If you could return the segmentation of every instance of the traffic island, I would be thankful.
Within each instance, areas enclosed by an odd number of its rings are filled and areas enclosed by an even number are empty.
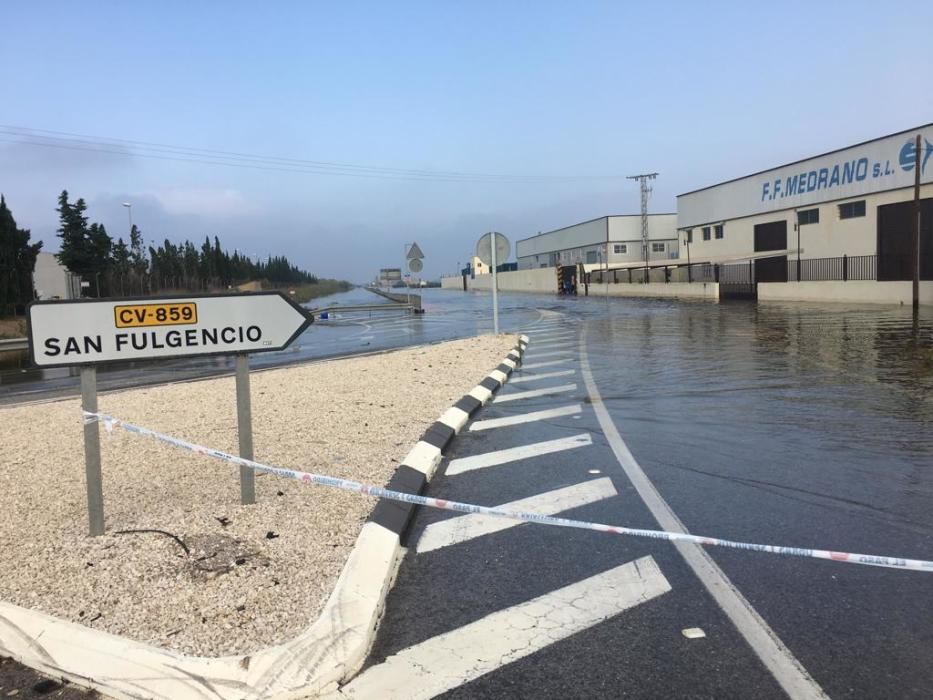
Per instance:
[[[229,464],[183,452],[116,430],[102,438],[103,489],[106,505],[106,534],[87,538],[79,402],[71,400],[0,410],[8,468],[0,474],[0,508],[13,516],[0,521],[0,539],[5,555],[0,570],[0,655],[9,655],[53,677],[63,677],[115,697],[201,698],[205,692],[221,698],[288,697],[330,690],[362,665],[400,556],[399,538],[409,516],[374,507],[372,499],[268,476],[256,476],[257,504],[240,507],[237,473]],[[253,423],[257,462],[287,466],[376,485],[397,485],[418,471],[421,489],[439,463],[442,447],[521,359],[513,337],[488,336],[369,356],[259,372],[253,375]],[[139,425],[201,445],[234,453],[237,442],[232,377],[104,394],[100,410]],[[499,367],[464,396],[477,380],[476,367]],[[401,464],[395,460],[414,444]]]

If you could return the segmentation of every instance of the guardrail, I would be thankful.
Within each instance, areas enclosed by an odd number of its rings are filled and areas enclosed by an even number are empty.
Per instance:
[[[322,313],[347,312],[360,312],[389,311],[410,310],[414,308],[414,304],[400,303],[394,303],[392,304],[352,305],[337,305],[313,309],[309,309],[313,314],[318,315]]]
[[[14,338],[12,339],[0,339],[0,352],[7,351],[19,351],[28,349],[28,338]]]

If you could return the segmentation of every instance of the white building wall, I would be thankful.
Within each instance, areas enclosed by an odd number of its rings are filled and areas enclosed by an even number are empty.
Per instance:
[[[797,211],[819,208],[819,223],[800,225],[799,230],[802,259],[877,254],[877,210],[879,206],[913,200],[913,188],[908,188],[855,198],[850,198],[818,204],[723,221],[723,239],[716,241],[712,225],[710,241],[703,241],[703,225],[681,231],[682,240],[687,230],[692,230],[692,242],[690,246],[690,259],[712,261],[738,259],[754,252],[754,227],[760,224],[783,220],[787,222],[787,241],[789,249],[797,249]],[[839,204],[861,200],[866,202],[865,217],[839,219]],[[933,184],[921,185],[921,198],[933,197]],[[686,247],[682,245],[681,257],[686,258]],[[933,170],[933,158],[928,168]]]
[[[877,208],[881,205],[907,201],[913,198],[915,136],[921,134],[921,198],[933,197],[933,124],[921,127],[678,196],[677,226],[682,243],[686,232],[691,230],[690,259],[715,261],[741,258],[754,252],[754,227],[759,224],[783,220],[787,222],[788,248],[797,248],[797,212],[803,210],[819,208],[819,223],[799,226],[801,258],[837,257],[844,255],[868,255],[877,253]],[[839,204],[865,199],[867,212],[864,217],[840,219]],[[723,239],[715,239],[715,225],[723,225]],[[705,226],[711,230],[710,240],[702,240]],[[686,258],[686,250],[681,250],[681,257]]]
[[[71,275],[58,261],[53,253],[40,252],[37,257],[33,278],[33,285],[39,299],[73,299],[72,288],[70,281]]]
[[[587,264],[605,264],[608,244],[608,263],[614,265],[643,260],[640,214],[603,217],[517,241],[516,254],[519,269],[530,269],[582,263]],[[678,249],[676,225],[676,214],[650,214],[649,218],[649,241],[664,250],[649,250],[649,260],[676,258]],[[623,250],[616,252],[616,246],[624,246]]]
[[[921,165],[921,183],[933,183],[933,124],[800,161],[677,196],[678,228],[682,229],[716,223],[727,220],[809,206],[842,199],[855,199],[889,190],[914,186],[914,139],[918,133],[922,138]]]
[[[642,245],[641,215],[609,216],[609,237],[610,241],[609,264],[614,265],[636,262],[644,260]],[[648,216],[648,232],[649,244],[656,244],[657,248],[663,246],[663,250],[656,251],[653,245],[649,251],[649,260],[656,260],[676,258],[678,254],[677,214],[654,214]],[[625,246],[624,251],[616,252],[619,246]]]

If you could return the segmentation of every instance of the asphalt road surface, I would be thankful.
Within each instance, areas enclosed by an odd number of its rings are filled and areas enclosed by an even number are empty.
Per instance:
[[[613,525],[684,532],[740,541],[933,560],[933,318],[926,308],[917,320],[900,308],[589,299],[503,294],[503,329],[527,331],[532,340],[522,368],[456,439],[428,490],[431,496]],[[407,550],[367,667],[341,691],[354,698],[667,697],[919,698],[933,695],[933,634],[927,610],[933,589],[933,574],[669,542],[421,509],[406,540]],[[424,295],[428,312],[422,319],[337,319],[329,329],[336,352],[363,352],[472,334],[489,328],[488,295],[438,291]]]
[[[933,560],[933,430],[931,328],[929,316],[915,324],[896,311],[792,306],[704,305],[587,300],[526,327],[532,341],[520,372],[459,436],[428,492],[438,498],[632,527],[681,531],[734,540]],[[668,542],[421,509],[366,670],[341,691],[352,698],[794,697],[879,698],[930,697],[933,684],[933,635],[925,609],[933,589],[933,574]]]

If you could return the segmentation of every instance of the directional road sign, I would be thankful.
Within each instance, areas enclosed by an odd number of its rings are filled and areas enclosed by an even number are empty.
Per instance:
[[[406,259],[410,260],[415,259],[420,259],[424,257],[424,255],[417,243],[413,243],[408,250],[406,255]]]
[[[30,350],[34,364],[44,367],[81,365],[120,361],[218,354],[250,353],[279,350],[289,346],[312,322],[314,317],[279,291],[243,294],[123,298],[119,299],[34,302],[29,308],[28,318]]]

